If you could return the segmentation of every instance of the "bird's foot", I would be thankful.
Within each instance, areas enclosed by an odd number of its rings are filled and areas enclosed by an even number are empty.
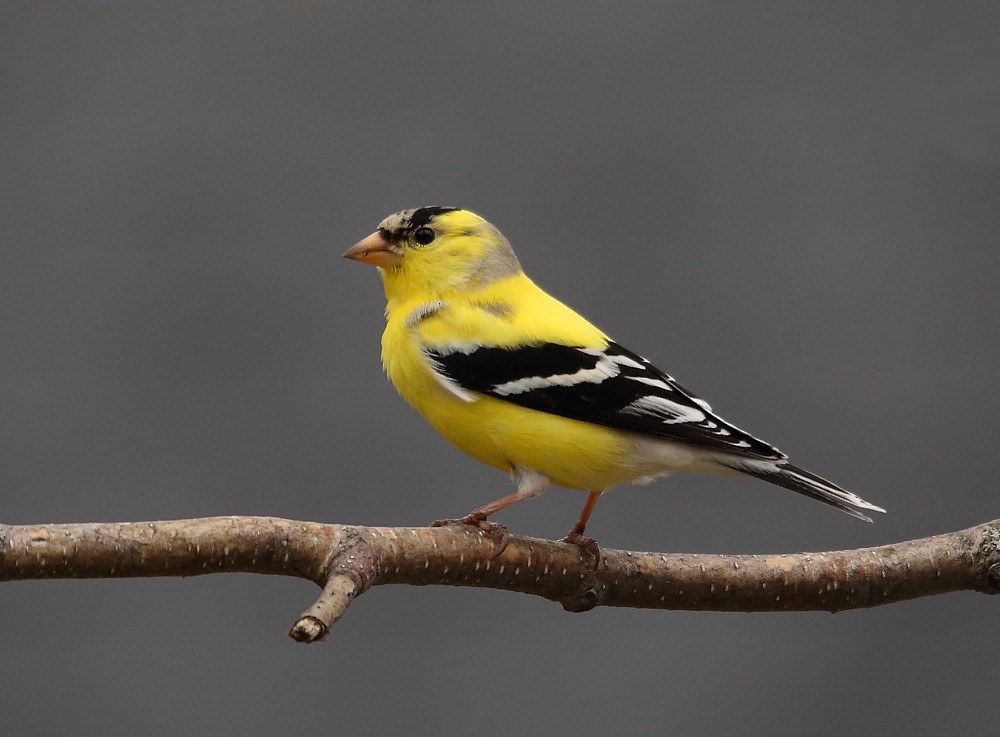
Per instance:
[[[461,518],[437,520],[431,523],[430,527],[439,527],[453,525],[464,525],[476,528],[486,537],[493,541],[497,548],[493,557],[499,556],[507,547],[509,540],[509,531],[501,524],[487,520],[484,516],[473,512]]]
[[[593,561],[593,568],[596,569],[600,561],[601,554],[599,545],[595,539],[584,535],[576,530],[572,530],[560,541],[566,543],[575,545],[585,552],[589,554]]]

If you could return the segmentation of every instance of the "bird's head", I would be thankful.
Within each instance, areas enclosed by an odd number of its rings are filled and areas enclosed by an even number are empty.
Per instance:
[[[347,258],[378,267],[388,299],[403,299],[410,294],[442,294],[452,291],[474,290],[521,271],[518,261],[506,238],[490,223],[470,211],[451,207],[430,206],[398,212],[384,219],[375,232],[352,247],[343,255]]]

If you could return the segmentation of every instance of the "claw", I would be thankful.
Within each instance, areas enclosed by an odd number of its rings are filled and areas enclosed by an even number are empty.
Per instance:
[[[496,546],[494,557],[501,555],[509,544],[509,533],[506,527],[502,524],[486,520],[482,520],[476,525],[482,532],[484,536],[492,540]]]
[[[583,551],[589,554],[593,561],[593,569],[596,569],[600,562],[601,555],[599,545],[596,540],[572,529],[561,541],[579,547]]]
[[[493,541],[497,548],[493,555],[496,557],[503,553],[509,542],[509,531],[501,524],[486,520],[485,516],[474,512],[461,518],[437,520],[431,523],[430,527],[439,527],[453,525],[462,525],[474,527],[480,531],[483,535]]]

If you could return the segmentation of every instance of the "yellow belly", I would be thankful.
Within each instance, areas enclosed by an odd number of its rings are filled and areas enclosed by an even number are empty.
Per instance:
[[[386,333],[383,357],[388,376],[403,398],[421,414],[437,432],[452,444],[477,460],[510,473],[515,466],[538,471],[549,477],[554,484],[569,488],[600,491],[614,485],[634,480],[646,474],[627,464],[631,443],[622,435],[603,427],[521,407],[512,403],[471,392],[474,401],[465,401],[442,386],[404,335],[399,335],[399,344],[394,344],[392,335]]]
[[[611,486],[633,480],[638,474],[623,466],[629,444],[611,431],[601,427],[517,406],[511,403],[487,397],[480,397],[474,402],[457,404],[449,399],[432,407],[415,405],[431,426],[456,447],[482,462],[508,472],[516,466],[541,472],[558,486],[589,490],[603,490]]]

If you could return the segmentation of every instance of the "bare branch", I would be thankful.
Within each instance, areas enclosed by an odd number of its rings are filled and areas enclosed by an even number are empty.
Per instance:
[[[323,588],[318,600],[295,622],[289,634],[298,641],[322,640],[353,599],[374,585],[396,584],[488,587],[537,595],[560,603],[569,611],[585,611],[597,606],[726,611],[835,611],[876,606],[950,591],[973,590],[990,594],[1000,593],[1000,520],[951,533],[874,548],[832,552],[767,555],[660,554],[602,549],[599,562],[574,545],[512,535],[502,552],[491,538],[470,527],[410,528],[357,527],[269,518],[236,516],[159,522],[0,526],[0,580],[180,576],[225,572],[245,572],[306,578]]]

